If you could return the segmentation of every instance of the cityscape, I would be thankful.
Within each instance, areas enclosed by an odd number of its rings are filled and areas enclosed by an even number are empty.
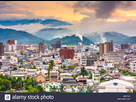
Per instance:
[[[119,1],[121,2],[115,1],[69,1],[56,1],[58,2],[43,1],[37,2],[39,1],[26,1],[28,2],[22,1],[18,2],[14,1],[0,1],[0,8],[3,8],[0,12],[0,83],[0,93],[136,93],[136,28],[135,30],[136,24],[136,15],[131,12],[136,11],[135,6],[136,2],[130,1]],[[108,3],[111,7],[105,7]],[[134,18],[133,22],[128,22]],[[25,11],[21,8],[26,8],[26,11]],[[106,12],[102,14],[103,10]],[[130,30],[129,27],[133,27]],[[41,15],[44,13],[45,16]]]

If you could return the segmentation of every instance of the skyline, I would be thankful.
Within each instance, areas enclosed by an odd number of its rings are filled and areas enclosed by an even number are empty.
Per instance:
[[[88,33],[98,32],[102,36],[103,32],[112,31],[124,34],[125,35],[131,36],[135,36],[136,28],[135,30],[136,24],[136,6],[135,8],[136,2],[134,1],[82,1],[52,1],[54,2],[46,1],[0,1],[0,9],[1,7],[0,16],[0,28],[8,28],[12,29],[25,31],[34,35],[38,36],[42,35],[46,37],[46,35],[50,34],[51,38],[46,39],[50,40],[53,38],[60,37],[60,38],[69,35],[74,35],[72,34],[80,35],[78,36]]]

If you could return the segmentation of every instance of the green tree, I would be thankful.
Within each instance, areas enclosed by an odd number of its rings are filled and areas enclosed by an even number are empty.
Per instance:
[[[21,68],[21,65],[19,65],[19,68]]]
[[[99,52],[95,53],[99,55]]]
[[[24,65],[23,68],[26,68]]]
[[[32,87],[32,85],[30,85],[28,91],[29,89],[29,93],[38,93],[38,90],[37,89]]]
[[[73,69],[76,67],[72,65],[71,65],[67,67]]]
[[[129,93],[133,93],[130,89],[126,92]]]
[[[52,68],[53,70],[53,66],[56,66],[54,64],[54,60],[51,60],[50,62],[50,66],[52,66],[51,70]]]
[[[88,73],[86,69],[84,68],[86,67],[82,67],[81,70],[80,76],[81,75],[83,75],[83,77],[86,75],[88,75]]]
[[[38,92],[42,93],[43,91],[43,87],[41,85],[37,85],[36,88]]]
[[[3,74],[0,74],[0,78],[4,79],[3,78]]]
[[[74,76],[73,74],[72,76],[75,81],[76,77],[75,74]]]
[[[136,93],[136,90],[133,90],[133,93]]]
[[[13,67],[13,70],[17,70],[17,67]]]
[[[0,78],[0,86],[4,85],[3,84],[2,78]]]
[[[106,70],[99,70],[99,71],[101,75],[106,73]]]
[[[92,93],[92,87],[88,86],[87,87],[88,93]]]
[[[104,77],[101,77],[100,82],[102,82],[106,81]]]
[[[43,63],[44,64],[46,64],[44,60]]]
[[[65,85],[61,84],[61,89],[60,87],[61,93],[63,93],[63,90],[64,86]]]
[[[89,75],[88,79],[92,79],[92,74],[93,73],[89,72],[90,75]]]
[[[38,72],[38,68],[35,67],[37,66],[34,66],[30,69],[37,69]]]
[[[128,75],[128,73],[124,73],[124,75]]]
[[[48,70],[48,78],[50,81],[50,68],[46,69]]]
[[[65,64],[64,66],[63,64],[62,68],[66,68]]]
[[[5,87],[7,91],[10,87],[11,82],[7,79],[3,79],[2,82],[3,80],[3,84]]]
[[[14,88],[15,87],[17,82],[15,78],[14,80],[12,77],[11,82],[12,88]]]

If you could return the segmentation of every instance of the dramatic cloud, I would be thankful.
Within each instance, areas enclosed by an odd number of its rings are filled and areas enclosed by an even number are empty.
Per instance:
[[[93,2],[89,1],[80,1],[76,2],[73,6],[74,10],[74,14],[75,13],[84,9],[85,8],[89,9],[90,10],[94,10],[95,12],[96,19],[97,18],[102,18],[106,17],[107,18],[111,16],[114,11],[118,8],[122,8],[125,9],[130,8],[133,3],[132,1],[98,1],[94,2],[93,0]]]
[[[11,8],[13,6],[6,4],[10,2],[11,1],[0,1],[0,9],[7,8]]]

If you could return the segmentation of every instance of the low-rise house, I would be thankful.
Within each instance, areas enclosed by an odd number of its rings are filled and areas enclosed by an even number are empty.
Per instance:
[[[107,73],[104,74],[99,77],[102,78],[103,77],[106,81],[113,80],[115,78]]]
[[[42,86],[45,92],[51,92],[55,91],[56,92],[60,92],[61,90],[61,84],[57,82],[51,81],[46,81],[48,82],[44,82],[43,81]]]
[[[65,73],[70,73],[71,71],[71,69],[69,68],[64,68],[63,71]]]
[[[60,73],[60,79],[63,80],[63,78],[67,77],[71,77],[71,73]]]
[[[39,74],[35,74],[35,78],[38,83],[46,82],[46,75],[41,72]]]
[[[13,56],[10,56],[10,63],[17,63],[18,62],[18,58]]]
[[[76,80],[79,84],[80,83],[86,84],[87,82],[87,77],[79,76],[76,78]]]
[[[53,81],[57,82],[58,80],[58,71],[53,70],[51,71],[50,72],[50,81]]]
[[[130,90],[133,92],[134,86],[132,83],[122,80],[116,79],[115,79],[113,80],[112,80],[105,82],[99,84],[98,87],[98,92],[101,93],[110,93],[117,92],[115,93],[122,92],[120,93],[125,92],[125,93]]]
[[[78,92],[79,91],[78,87],[78,83],[72,78],[74,77],[67,77],[63,78],[62,84],[64,85],[63,90],[66,92]]]
[[[14,71],[11,71],[11,75],[9,76],[14,77],[17,79],[19,77],[23,78],[22,79],[22,80],[27,78],[27,72],[21,72],[18,70]]]

